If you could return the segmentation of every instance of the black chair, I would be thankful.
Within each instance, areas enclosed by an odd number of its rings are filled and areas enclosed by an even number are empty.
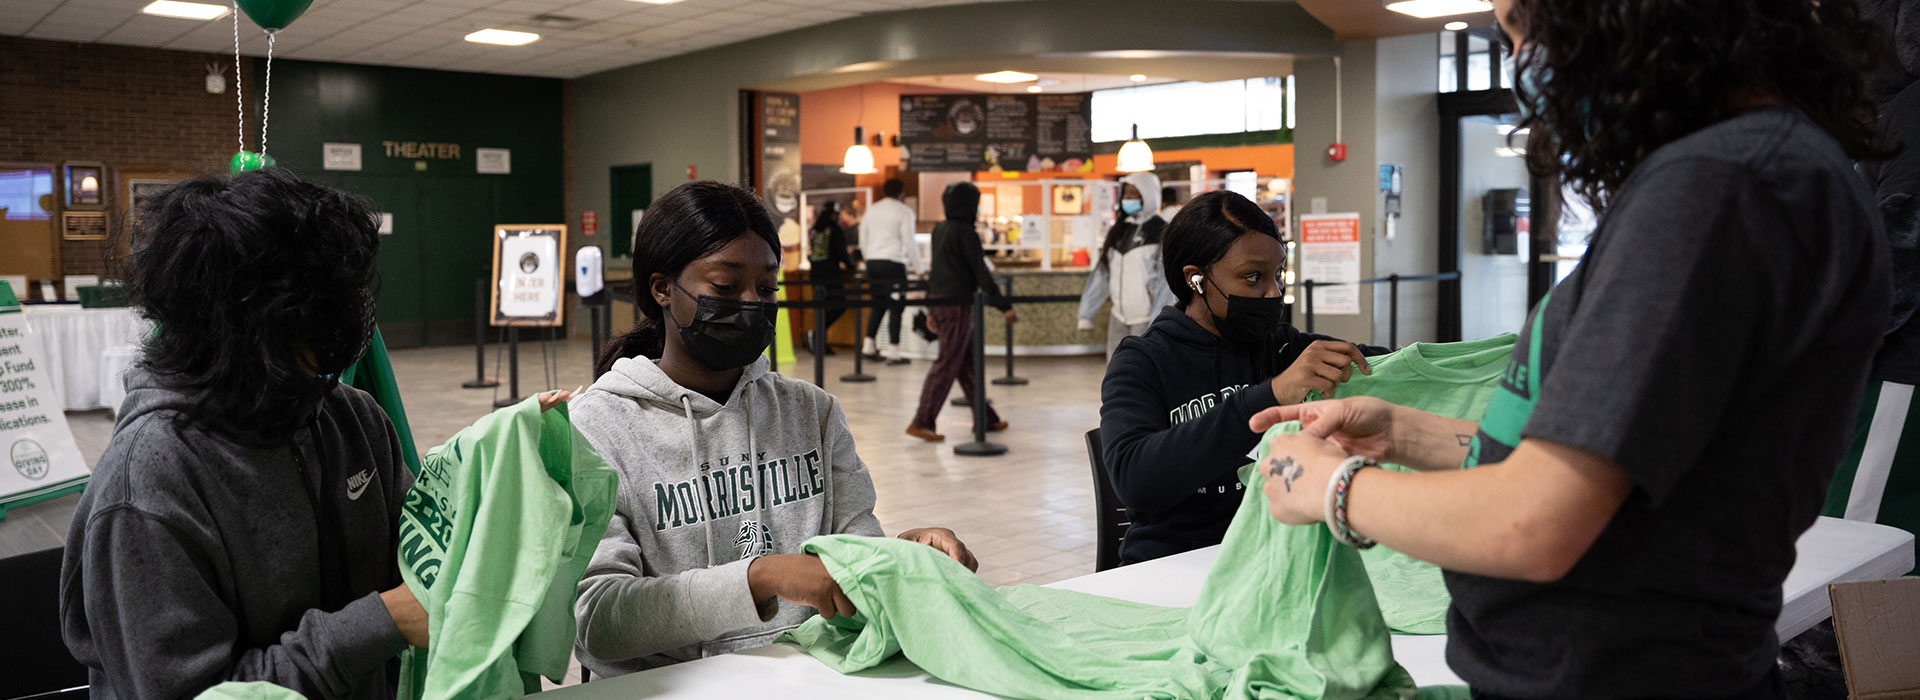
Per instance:
[[[1130,516],[1114,489],[1104,464],[1101,431],[1096,428],[1086,433],[1085,438],[1095,486],[1096,526],[1096,571],[1105,571],[1119,566],[1119,551],[1130,522]]]
[[[73,659],[62,638],[59,611],[60,570],[64,550],[60,547],[0,559],[0,620],[6,620],[6,653],[0,655],[0,698],[20,698],[28,696],[47,698],[86,698],[89,680],[87,668]]]

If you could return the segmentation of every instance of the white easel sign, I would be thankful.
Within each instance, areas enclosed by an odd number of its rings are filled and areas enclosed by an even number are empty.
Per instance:
[[[1360,217],[1358,213],[1337,213],[1333,214],[1308,214],[1301,217],[1299,279],[1315,281],[1312,312],[1317,315],[1356,315],[1360,313],[1358,284],[1344,284],[1360,281]]]
[[[69,429],[61,404],[53,394],[40,344],[22,313],[0,313],[0,512],[10,505],[28,502],[86,481],[90,472]]]

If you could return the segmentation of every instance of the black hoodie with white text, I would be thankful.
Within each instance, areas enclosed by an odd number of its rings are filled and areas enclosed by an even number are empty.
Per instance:
[[[1229,343],[1200,326],[1177,307],[1165,307],[1144,335],[1124,339],[1115,351],[1102,384],[1101,435],[1104,467],[1131,520],[1119,555],[1123,564],[1137,563],[1220,543],[1244,493],[1236,471],[1252,461],[1260,436],[1249,429],[1249,419],[1257,412],[1278,405],[1272,390],[1271,378],[1288,368],[1313,341],[1339,339],[1309,334],[1282,323],[1263,351]],[[1385,354],[1388,348],[1359,346],[1364,355]]]

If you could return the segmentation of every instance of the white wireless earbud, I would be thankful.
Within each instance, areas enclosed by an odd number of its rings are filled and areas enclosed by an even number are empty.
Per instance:
[[[1190,286],[1198,293],[1204,295],[1204,291],[1201,286],[1203,277],[1197,274],[1190,277]]]

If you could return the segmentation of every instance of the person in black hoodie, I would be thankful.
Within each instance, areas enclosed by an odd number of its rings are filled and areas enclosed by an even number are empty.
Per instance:
[[[987,294],[988,304],[1000,310],[1007,321],[1017,321],[1017,315],[994,282],[986,264],[975,222],[980,198],[979,188],[968,182],[950,184],[942,195],[946,218],[933,232],[930,284],[930,299],[963,300],[970,298],[976,288]],[[972,336],[976,331],[968,305],[938,305],[930,307],[929,325],[939,337],[938,355],[927,374],[915,416],[905,432],[933,443],[945,438],[935,431],[935,421],[956,381],[970,402],[978,397],[973,382]],[[991,431],[1003,430],[1008,426],[991,406],[987,406],[987,418]]]
[[[1136,563],[1220,543],[1244,490],[1235,471],[1252,461],[1260,435],[1247,431],[1248,419],[1265,408],[1303,401],[1311,390],[1331,397],[1356,369],[1369,372],[1365,356],[1389,351],[1302,332],[1280,321],[1284,306],[1280,271],[1285,255],[1276,224],[1258,205],[1230,191],[1213,191],[1193,198],[1163,231],[1162,266],[1178,304],[1162,310],[1144,335],[1123,339],[1112,357],[1102,386],[1101,431],[1105,468],[1132,521],[1119,554],[1122,564]]]

